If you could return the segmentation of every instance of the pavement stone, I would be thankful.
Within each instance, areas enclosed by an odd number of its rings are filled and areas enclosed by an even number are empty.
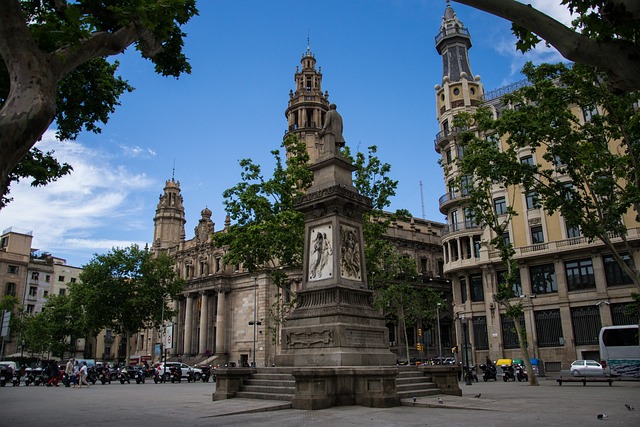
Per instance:
[[[586,387],[579,383],[557,385],[555,378],[540,378],[540,387],[531,387],[527,383],[509,382],[479,382],[469,386],[461,382],[462,396],[441,395],[403,399],[402,406],[391,408],[370,408],[355,406],[342,406],[316,411],[292,410],[289,402],[246,399],[231,399],[213,402],[211,397],[215,387],[214,383],[146,384],[100,384],[82,389],[26,386],[0,388],[0,427],[9,426],[14,427],[87,425],[104,427],[151,426],[155,427],[182,426],[246,426],[253,425],[281,427],[294,426],[430,426],[518,426],[603,426],[640,426],[640,381],[617,381],[611,387],[606,383],[588,383]],[[625,407],[625,403],[638,409],[631,412]],[[607,414],[606,418],[599,420],[597,414]]]

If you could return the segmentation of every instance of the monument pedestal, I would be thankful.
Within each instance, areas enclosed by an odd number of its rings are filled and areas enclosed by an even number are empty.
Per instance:
[[[296,394],[293,407],[305,409],[318,409],[336,405],[360,405],[382,407],[399,405],[395,379],[398,373],[395,355],[389,350],[389,335],[384,316],[372,307],[373,292],[367,288],[362,229],[362,216],[371,206],[370,200],[357,192],[352,182],[353,165],[334,153],[320,159],[311,168],[314,173],[314,183],[299,201],[296,208],[305,214],[305,240],[302,290],[297,293],[297,304],[282,327],[281,352],[276,358],[276,365],[295,367],[293,374],[296,379]]]

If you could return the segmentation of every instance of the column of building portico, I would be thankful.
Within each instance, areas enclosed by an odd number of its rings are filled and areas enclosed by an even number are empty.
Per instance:
[[[198,353],[202,355],[206,353],[207,349],[208,317],[208,294],[203,291],[201,295],[200,317],[199,334],[199,344]]]
[[[192,354],[192,342],[193,310],[193,295],[188,293],[186,300],[184,328],[183,352],[185,355]]]
[[[226,352],[225,343],[225,331],[226,325],[224,312],[225,300],[225,292],[219,289],[217,298],[216,321],[215,348],[215,354],[222,354]]]

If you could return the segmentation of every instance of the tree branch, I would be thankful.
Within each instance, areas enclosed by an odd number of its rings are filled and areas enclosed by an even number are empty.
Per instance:
[[[598,41],[585,36],[571,29],[554,19],[532,7],[513,0],[453,0],[459,3],[467,5],[503,18],[529,30],[545,40],[556,48],[566,59],[607,70],[612,76],[612,87],[619,90],[635,91],[640,89],[640,80],[636,78],[640,73],[640,48],[632,42],[620,39],[611,39]]]

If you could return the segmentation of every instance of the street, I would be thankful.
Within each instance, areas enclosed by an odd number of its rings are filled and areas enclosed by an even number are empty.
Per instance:
[[[211,398],[216,383],[155,384],[151,381],[144,384],[98,384],[84,389],[25,386],[0,388],[0,426],[29,427],[40,425],[53,426],[85,425],[116,426],[152,425],[156,427],[173,426],[241,426],[254,425],[283,427],[290,426],[507,426],[601,426],[640,426],[640,381],[616,381],[611,388],[606,383],[583,386],[579,383],[558,386],[554,379],[541,379],[540,387],[531,387],[527,383],[509,382],[481,382],[468,386],[461,383],[463,397],[439,396],[417,398],[415,405],[410,398],[403,406],[391,408],[339,407],[316,411],[279,409],[288,402],[235,399],[213,402]],[[625,403],[638,409],[634,411],[627,410]],[[597,418],[598,413],[606,415],[602,420]]]

